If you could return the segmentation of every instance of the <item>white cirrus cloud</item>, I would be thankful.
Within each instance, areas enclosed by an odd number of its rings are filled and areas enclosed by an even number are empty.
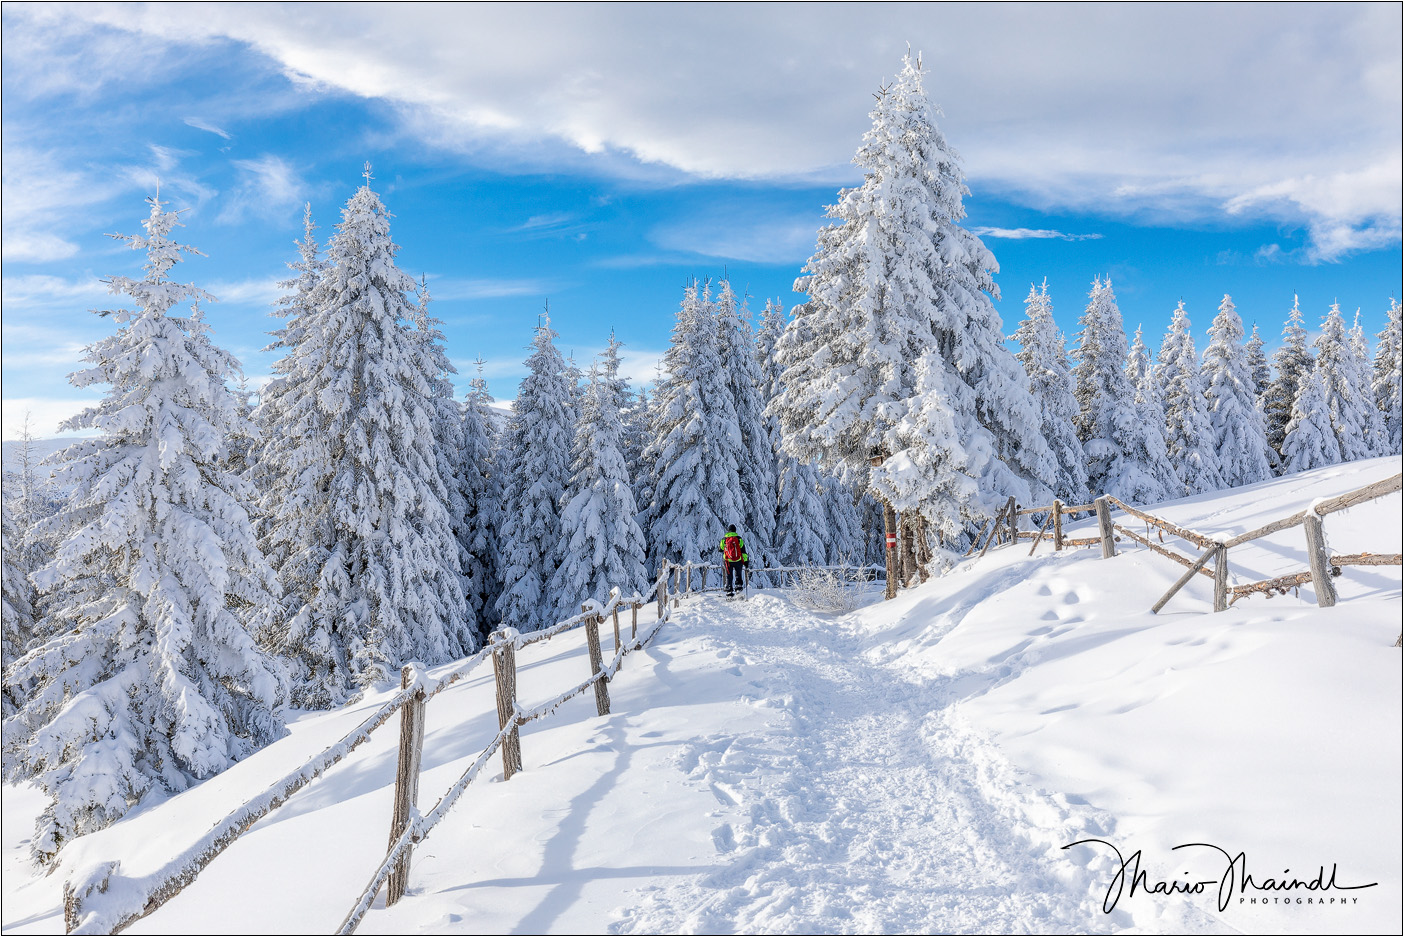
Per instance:
[[[985,227],[981,226],[969,229],[975,234],[982,237],[1016,240],[1031,239],[1053,239],[1069,241],[1076,241],[1100,239],[1104,236],[1096,233],[1084,234],[1070,234],[1051,229],[1044,229]]]

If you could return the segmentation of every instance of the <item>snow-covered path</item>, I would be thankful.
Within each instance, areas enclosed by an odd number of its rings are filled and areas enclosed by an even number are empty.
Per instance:
[[[752,704],[774,711],[772,734],[713,732],[683,746],[678,766],[710,788],[720,807],[713,840],[728,862],[715,872],[651,893],[647,901],[625,911],[617,931],[731,933],[1051,932],[1103,930],[1132,924],[1124,913],[1101,914],[1086,866],[1075,866],[1059,848],[1107,822],[1057,797],[1025,790],[988,741],[969,728],[923,685],[907,683],[863,655],[861,637],[833,617],[809,615],[778,594],[762,593],[743,603],[698,599],[686,618],[706,623],[712,642],[758,687]]]

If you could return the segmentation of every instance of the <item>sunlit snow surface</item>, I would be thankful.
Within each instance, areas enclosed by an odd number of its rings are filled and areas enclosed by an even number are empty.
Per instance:
[[[630,657],[611,687],[613,714],[600,719],[587,693],[522,732],[526,771],[506,783],[485,776],[415,854],[409,894],[391,910],[379,899],[360,932],[1060,932],[1111,931],[1386,932],[1401,930],[1401,650],[1400,568],[1348,568],[1338,582],[1340,605],[1320,611],[1308,585],[1296,596],[1242,599],[1226,613],[1210,614],[1209,578],[1198,577],[1156,617],[1147,610],[1184,569],[1125,540],[1107,562],[1094,550],[1000,548],[896,599],[838,618],[807,614],[776,590],[731,605],[711,596],[687,601],[647,651]],[[131,932],[328,932],[337,926],[387,847],[396,722],[245,835],[179,896]],[[54,876],[34,876],[23,849],[42,801],[29,786],[4,788],[4,931],[60,933],[63,879],[96,860],[120,858],[124,875],[144,874],[192,842],[239,802],[340,736],[387,696],[382,692],[338,713],[304,715],[288,737],[210,781],[68,847]],[[1237,533],[1401,470],[1397,459],[1365,461],[1165,505],[1158,512],[1203,534]],[[1112,914],[1101,911],[1117,864],[1109,847],[1059,848],[1094,837],[1141,856],[1149,881],[1219,879],[1226,862],[1209,848],[1171,849],[1195,841],[1241,852],[1256,880],[1337,869],[1337,884],[1377,887],[1287,893],[1334,903],[1248,904],[1237,891],[1222,913],[1213,893],[1170,897],[1125,889]],[[430,701],[419,806],[427,811],[496,730],[489,669]],[[520,697],[529,706],[589,674],[583,638],[577,631],[521,652]],[[1334,553],[1401,550],[1400,495],[1327,517],[1324,529]],[[1305,569],[1302,528],[1294,528],[1229,552],[1233,583]]]

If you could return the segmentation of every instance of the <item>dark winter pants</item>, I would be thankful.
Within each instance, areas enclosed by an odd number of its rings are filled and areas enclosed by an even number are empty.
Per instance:
[[[724,578],[726,595],[730,596],[734,595],[734,591],[744,591],[744,564],[740,561],[732,562],[724,560]]]

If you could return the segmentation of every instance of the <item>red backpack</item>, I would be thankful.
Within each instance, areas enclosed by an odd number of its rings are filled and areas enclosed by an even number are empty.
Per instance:
[[[741,539],[739,535],[735,533],[728,533],[723,540],[723,549],[724,559],[728,562],[739,562],[742,558],[742,552]]]

